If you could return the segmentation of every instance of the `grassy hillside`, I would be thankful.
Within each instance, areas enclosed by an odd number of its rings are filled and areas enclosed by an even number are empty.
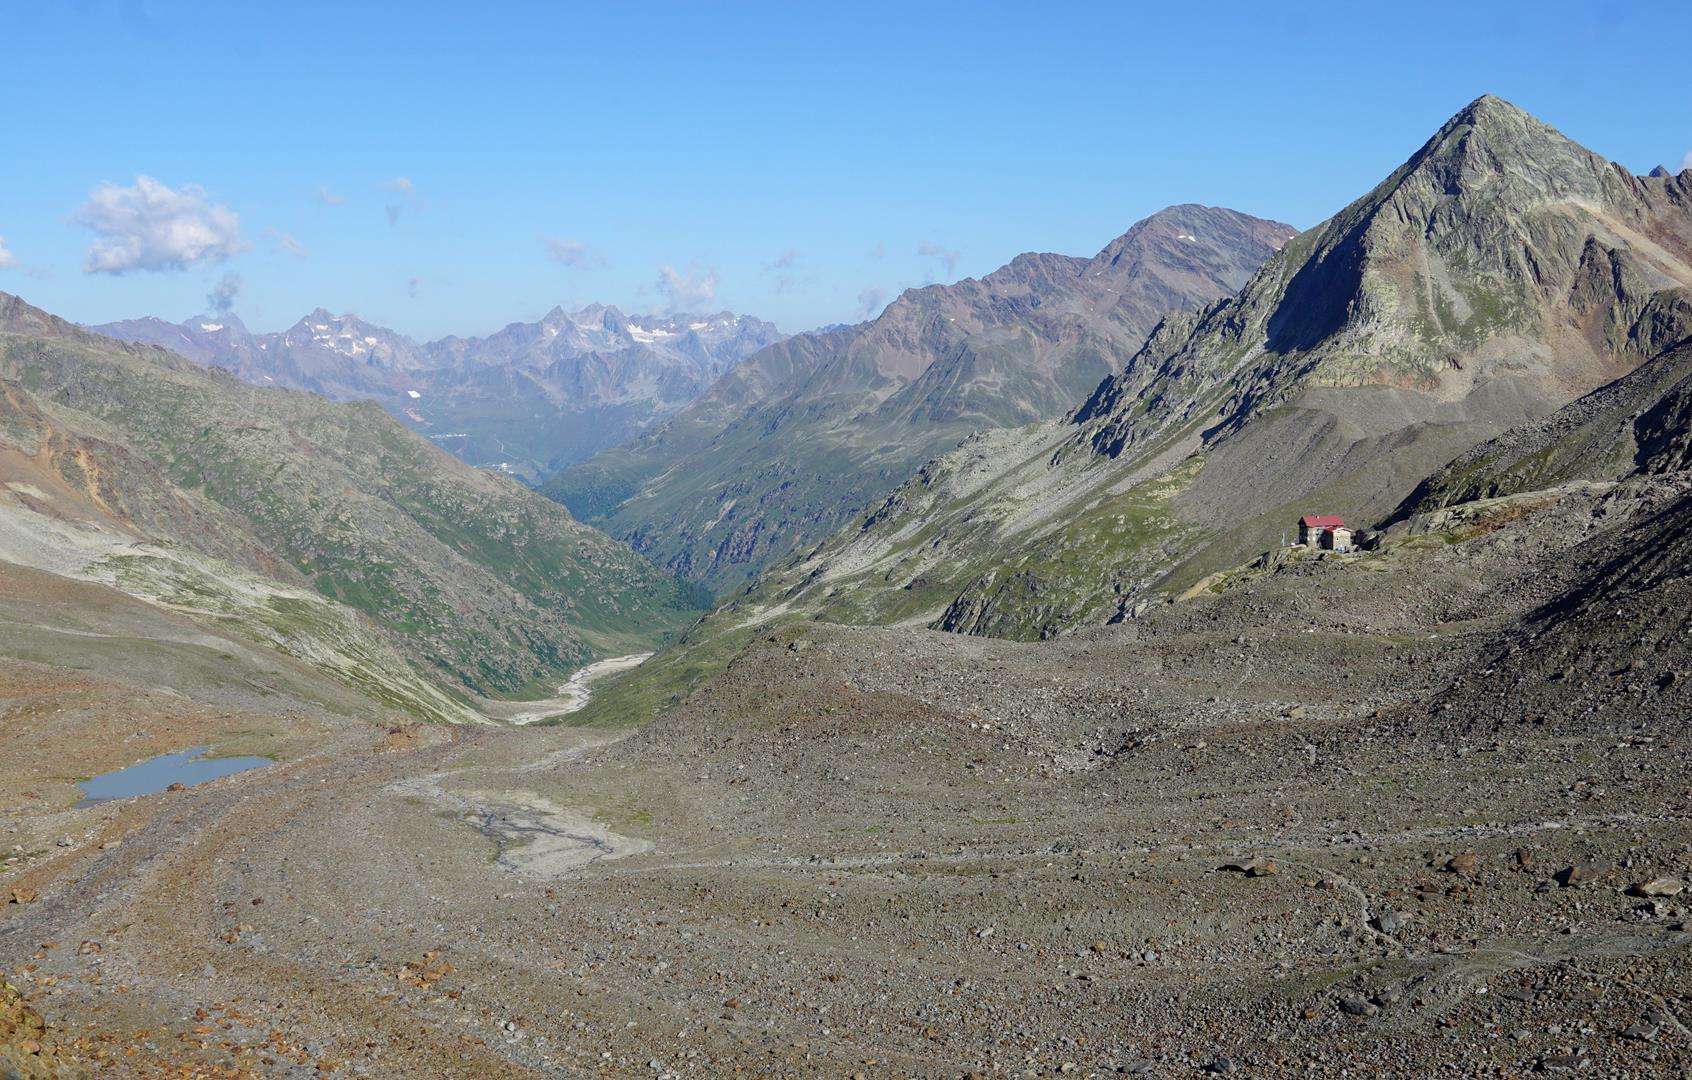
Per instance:
[[[470,468],[411,433],[373,404],[333,404],[300,392],[258,389],[153,347],[126,345],[87,334],[8,298],[0,333],[0,376],[11,380],[64,428],[83,433],[117,453],[144,458],[162,471],[184,506],[199,507],[210,528],[156,518],[125,523],[149,538],[240,562],[283,583],[299,582],[373,619],[440,680],[476,693],[511,695],[534,691],[593,657],[649,647],[694,618],[693,598],[680,583],[612,539],[575,521],[563,508],[507,479]],[[82,476],[80,482],[98,494],[103,477]],[[60,464],[98,460],[74,455]]]

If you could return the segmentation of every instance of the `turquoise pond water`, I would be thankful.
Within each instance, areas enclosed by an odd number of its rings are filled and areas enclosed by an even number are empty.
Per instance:
[[[271,759],[253,756],[209,758],[203,756],[208,748],[203,746],[172,754],[167,754],[121,769],[101,774],[78,784],[86,796],[76,805],[84,806],[163,791],[175,782],[190,786],[225,776],[271,764]]]

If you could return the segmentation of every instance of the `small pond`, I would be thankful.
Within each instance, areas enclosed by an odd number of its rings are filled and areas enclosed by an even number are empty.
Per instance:
[[[76,805],[87,806],[107,801],[161,792],[178,783],[189,786],[270,764],[271,759],[254,756],[212,758],[204,757],[208,747],[203,746],[176,753],[163,755],[125,768],[101,774],[78,784],[86,796]]]

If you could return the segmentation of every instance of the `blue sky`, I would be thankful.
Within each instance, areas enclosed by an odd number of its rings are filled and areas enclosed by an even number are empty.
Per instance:
[[[631,310],[726,307],[763,316],[789,331],[856,318],[907,286],[986,273],[1023,249],[1090,255],[1139,218],[1171,202],[1215,203],[1309,227],[1378,181],[1469,99],[1493,91],[1637,172],[1692,156],[1692,95],[1686,88],[1692,5],[1566,4],[739,4],[218,4],[93,1],[6,4],[8,94],[0,188],[0,288],[85,323],[152,313],[178,320],[205,310],[221,282],[232,308],[254,329],[279,329],[315,306],[351,311],[419,337],[481,333],[561,304],[607,301]]]

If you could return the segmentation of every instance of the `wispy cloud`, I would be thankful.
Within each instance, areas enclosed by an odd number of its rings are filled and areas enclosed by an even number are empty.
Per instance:
[[[410,298],[414,299],[418,296],[420,284],[420,279],[416,277],[408,278],[407,285],[407,293]]]
[[[240,275],[232,272],[226,272],[218,283],[206,297],[208,312],[223,315],[229,314],[233,309],[235,300],[244,285]]]
[[[1692,150],[1689,150],[1681,161],[1677,172],[1692,169]]]
[[[886,291],[879,285],[870,285],[861,290],[858,295],[857,317],[861,320],[872,318],[879,313],[883,306],[886,298]]]
[[[925,241],[918,244],[917,255],[924,257],[936,257],[943,261],[948,276],[954,275],[956,266],[960,253],[955,250],[948,249],[934,242]]]
[[[4,269],[16,265],[16,257],[7,246],[4,236],[0,236],[0,269]]]
[[[666,310],[668,314],[676,314],[702,306],[714,303],[720,278],[716,268],[697,269],[692,267],[688,272],[677,271],[673,266],[664,265],[659,268],[658,291],[667,299]]]
[[[385,207],[385,212],[390,225],[397,225],[403,210],[402,201],[409,201],[414,197],[416,190],[414,182],[404,176],[396,176],[382,183],[382,187],[396,195],[399,201],[390,200]]]
[[[305,258],[309,253],[307,247],[291,234],[275,229],[267,229],[267,234],[272,238],[272,251],[293,256],[299,258]]]
[[[605,260],[602,254],[589,248],[579,241],[570,238],[551,236],[541,236],[541,243],[547,255],[564,266],[575,268],[588,269],[604,265]]]
[[[244,250],[239,238],[239,216],[227,207],[212,203],[204,190],[195,184],[176,190],[146,175],[137,175],[134,185],[126,187],[107,182],[98,185],[72,219],[99,234],[85,255],[84,272],[121,274],[134,270],[179,270],[196,263],[220,261]]]
[[[317,197],[320,204],[334,206],[344,205],[345,201],[344,197],[325,186],[320,186]]]
[[[542,237],[543,248],[550,257],[566,266],[579,266],[586,256],[586,247],[578,241],[559,237]]]
[[[803,261],[803,254],[798,249],[788,249],[772,260],[762,264],[762,273],[775,275],[773,285],[774,292],[779,295],[787,293],[791,290],[800,289],[809,284],[811,279],[801,280],[800,276],[794,272]]]
[[[885,242],[877,242],[870,252],[871,257],[877,259],[885,258],[886,253],[886,246]]]

